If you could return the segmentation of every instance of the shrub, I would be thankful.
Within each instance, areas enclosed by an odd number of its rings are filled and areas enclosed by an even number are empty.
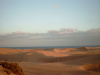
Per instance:
[[[83,68],[88,71],[91,71],[100,72],[100,63],[94,63],[96,64],[91,64],[83,65]]]
[[[12,72],[15,74],[20,75],[24,75],[23,70],[19,67],[18,63],[14,63],[2,62],[1,64],[3,68],[7,69],[5,70],[4,71],[8,74],[10,74]]]

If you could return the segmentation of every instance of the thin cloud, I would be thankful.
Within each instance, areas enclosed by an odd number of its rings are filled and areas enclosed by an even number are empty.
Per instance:
[[[7,34],[1,34],[0,37],[0,43],[2,47],[2,43],[6,42],[5,43],[5,45],[7,41],[8,45],[12,42],[13,43],[15,43],[16,46],[16,42],[18,43],[22,42],[20,43],[26,44],[24,43],[26,40],[27,44],[31,42],[31,44],[36,45],[36,42],[38,47],[38,44],[43,45],[43,44],[46,45],[48,44],[53,45],[59,44],[60,46],[60,44],[63,45],[77,45],[75,44],[84,45],[91,45],[91,44],[93,45],[100,44],[100,28],[96,29],[92,29],[85,31],[81,31],[77,29],[69,28],[63,28],[59,30],[49,30],[48,32],[44,33],[32,33],[22,32],[20,31],[14,32]],[[14,44],[10,44],[13,45],[14,45]],[[9,44],[8,42],[9,40]],[[58,42],[60,43],[57,43]]]
[[[63,28],[58,31],[63,32],[69,32],[70,33],[79,31],[77,30],[79,29],[68,28]]]
[[[100,28],[96,28],[98,29],[92,29],[88,30],[88,32],[95,33],[100,33]]]
[[[72,37],[81,35],[82,37],[82,35],[87,36],[87,33],[89,37],[89,35],[93,35],[97,34],[95,35],[100,35],[100,28],[96,29],[92,29],[85,31],[81,31],[77,29],[69,28],[63,28],[59,30],[50,30],[46,33],[30,33],[18,31],[7,34],[4,34],[0,35],[0,39],[15,39],[28,38],[34,38],[39,39],[40,37],[40,39],[44,38],[42,39],[46,38],[44,39],[49,38],[55,38],[55,37],[59,39],[65,37],[63,38],[70,37],[74,36]],[[94,33],[95,33],[96,34],[94,34]]]
[[[62,5],[54,5],[54,7],[60,7]]]
[[[28,34],[26,32],[18,31],[14,32],[12,33],[14,34]]]

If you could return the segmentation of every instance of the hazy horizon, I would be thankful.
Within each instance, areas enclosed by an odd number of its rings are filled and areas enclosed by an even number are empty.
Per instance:
[[[24,47],[43,46],[71,46],[90,45],[100,45],[100,0],[0,0],[0,47],[20,47],[18,46]]]

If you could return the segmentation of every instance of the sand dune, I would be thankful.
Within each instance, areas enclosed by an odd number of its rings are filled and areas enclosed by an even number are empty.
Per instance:
[[[69,56],[67,55],[69,54],[59,53],[52,51],[36,51],[36,52],[44,54],[46,56],[59,57]]]
[[[100,73],[98,72],[92,72],[86,71],[79,66],[81,66],[86,64],[100,62],[100,47],[82,47],[80,48],[63,48],[47,49],[22,49],[24,50],[20,49],[14,49],[4,48],[0,48],[0,60],[5,61],[10,61],[19,63],[19,64],[23,69],[25,73],[25,75],[99,75]],[[3,71],[3,69],[1,65],[0,67],[0,75],[6,75]]]
[[[68,48],[69,49],[65,48],[67,49],[63,49],[57,48],[59,49],[54,49],[54,52],[69,52],[71,50]]]
[[[45,49],[24,49],[21,51],[26,52],[30,52],[37,51],[41,51]]]
[[[99,58],[100,60],[100,54],[96,54],[98,55],[91,55],[93,56],[89,55],[85,56],[82,58],[80,58],[68,61],[63,62],[61,63],[72,65],[82,65],[90,63],[93,63],[100,62]]]
[[[14,49],[6,48],[0,48],[0,54],[10,54],[21,53],[23,51],[19,49]]]
[[[87,49],[91,49],[89,50],[95,49],[93,50],[98,49],[100,50],[100,47],[85,47]]]

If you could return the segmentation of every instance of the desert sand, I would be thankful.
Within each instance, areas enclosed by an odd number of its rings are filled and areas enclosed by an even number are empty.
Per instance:
[[[82,66],[86,64],[91,64],[100,62],[100,47],[82,47],[80,48],[63,48],[47,49],[14,49],[4,48],[0,48],[0,61],[15,62],[17,62],[23,70],[25,74],[26,75],[100,75],[100,72],[90,71],[85,70]],[[7,75],[3,70],[3,68],[4,67],[0,66],[0,75]],[[13,74],[12,74],[10,75],[15,75]]]

